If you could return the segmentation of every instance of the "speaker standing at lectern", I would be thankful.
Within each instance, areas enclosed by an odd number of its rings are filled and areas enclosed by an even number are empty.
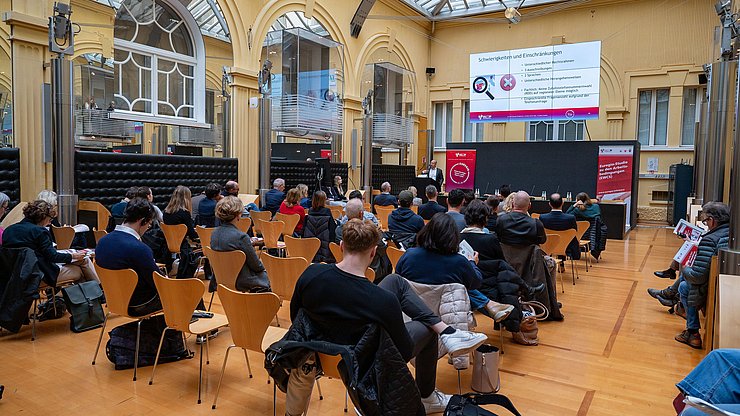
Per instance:
[[[437,161],[431,159],[429,169],[422,171],[423,175],[435,181],[438,191],[441,191],[444,180],[444,175],[441,169],[437,168]]]

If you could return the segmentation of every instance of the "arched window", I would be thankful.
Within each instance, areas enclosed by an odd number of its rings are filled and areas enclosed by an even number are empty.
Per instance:
[[[116,111],[111,117],[189,126],[205,126],[204,100],[205,88],[205,50],[200,31],[193,17],[179,0],[126,0],[121,3],[115,22],[114,41],[114,98],[116,102]]]

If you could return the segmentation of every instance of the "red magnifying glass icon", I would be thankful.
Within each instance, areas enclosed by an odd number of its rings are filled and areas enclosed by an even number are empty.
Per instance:
[[[479,94],[485,93],[492,101],[495,97],[490,93],[489,88],[489,83],[487,79],[482,76],[478,76],[480,77],[475,78],[473,82],[473,91]]]

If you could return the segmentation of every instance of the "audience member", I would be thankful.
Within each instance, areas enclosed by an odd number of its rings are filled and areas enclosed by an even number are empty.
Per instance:
[[[312,202],[312,207],[305,218],[303,233],[303,237],[307,238],[314,237],[319,238],[321,245],[316,255],[313,260],[315,262],[335,262],[334,258],[329,248],[329,243],[335,241],[336,237],[335,231],[336,229],[336,221],[334,220],[330,209],[325,206],[327,197],[325,191],[314,191]]]
[[[35,251],[39,264],[39,269],[44,273],[46,282],[52,284],[58,281],[97,281],[98,277],[89,259],[84,251],[74,251],[70,252],[58,251],[53,246],[48,226],[56,215],[55,208],[46,201],[38,200],[30,202],[23,210],[24,220],[10,226],[3,232],[2,246],[8,248],[29,248]]]
[[[519,191],[513,194],[513,210],[502,214],[497,217],[497,224],[496,233],[500,242],[504,244],[516,246],[526,246],[538,244],[543,244],[547,239],[542,222],[529,216],[528,211],[531,205],[529,194],[524,191]]]
[[[251,239],[247,234],[240,231],[237,225],[243,209],[241,201],[235,196],[226,196],[217,203],[215,213],[221,225],[214,230],[211,236],[210,247],[215,251],[241,251],[245,254],[246,259],[237,277],[235,282],[221,282],[228,287],[235,287],[238,291],[255,293],[270,291],[270,282],[266,271],[253,247]]]
[[[286,199],[280,204],[279,212],[283,214],[290,215],[294,214],[299,215],[299,220],[295,228],[294,233],[298,235],[302,234],[304,219],[306,215],[305,209],[300,205],[301,191],[297,188],[293,188],[288,191]]]
[[[308,197],[308,186],[304,184],[301,183],[296,186],[300,191],[301,192],[301,196],[300,205],[305,209],[310,209],[311,207],[311,198]]]
[[[362,193],[358,190],[352,190],[349,195],[349,200],[355,199],[359,200],[361,205],[364,210],[364,202]],[[375,224],[379,226],[379,222],[376,216],[370,212],[362,210],[363,214],[362,219],[371,221]],[[345,224],[348,220],[348,215],[343,215],[338,224]],[[346,206],[345,211],[346,213]]]
[[[342,231],[343,227],[349,220],[357,218],[358,219],[364,220],[364,208],[363,203],[361,199],[354,199],[350,197],[344,209],[346,215],[341,219],[335,230],[335,240],[338,245],[342,239]]]
[[[138,188],[137,192],[136,197],[145,199],[152,204],[153,210],[154,208],[155,214],[154,223],[160,223],[163,219],[163,214],[161,210],[157,206],[153,204],[153,194],[151,188],[143,186]]]
[[[407,279],[419,283],[433,285],[456,283],[462,284],[468,289],[471,310],[485,309],[494,318],[495,322],[499,322],[507,318],[514,308],[512,305],[501,304],[489,299],[477,290],[481,285],[482,275],[476,264],[480,255],[476,252],[473,259],[468,259],[458,253],[460,234],[454,221],[449,215],[437,214],[432,219],[417,235],[417,246],[406,251],[396,265],[396,272]]]
[[[499,214],[508,212],[512,212],[514,208],[514,200],[515,194],[513,193],[507,196],[502,202],[503,205],[501,206],[502,210]]]
[[[197,195],[192,196],[191,201],[191,205],[192,209],[191,216],[194,222],[195,221],[196,221],[199,214],[199,208],[200,202],[206,199],[205,189],[204,191]]]
[[[477,199],[476,196],[475,191],[472,189],[464,189],[463,191],[464,195],[463,202],[461,209],[461,213],[464,214],[466,208],[472,201]]]
[[[419,207],[418,214],[425,220],[431,220],[435,213],[442,212],[447,212],[447,208],[439,204],[437,201],[438,194],[437,189],[434,185],[429,185],[425,188],[425,192],[428,199],[427,203],[423,204]]]
[[[263,201],[263,205],[262,210],[266,210],[271,212],[273,216],[278,210],[282,202],[285,198],[285,194],[284,192],[285,186],[285,182],[282,178],[278,178],[273,181],[273,189],[269,190],[265,195],[265,200]]]
[[[554,193],[550,195],[549,204],[551,209],[550,213],[540,215],[540,220],[545,228],[549,230],[560,231],[564,231],[569,229],[578,230],[575,216],[570,214],[566,214],[562,212],[563,200],[559,193]],[[567,255],[574,260],[580,259],[581,253],[577,236],[569,244],[567,250]]]
[[[489,208],[490,211],[487,223],[485,228],[489,230],[490,232],[495,233],[497,220],[497,213],[498,207],[500,202],[496,196],[488,196],[485,203]]]
[[[423,218],[413,212],[410,208],[413,202],[413,194],[409,191],[405,190],[400,192],[399,197],[399,202],[400,206],[389,215],[388,222],[389,231],[393,233],[404,233],[417,234],[424,226],[424,222]]]
[[[191,194],[189,188],[182,186],[177,186],[163,214],[163,223],[167,225],[173,225],[184,224],[187,229],[186,235],[181,242],[180,261],[177,272],[177,278],[189,278],[194,276],[195,270],[188,266],[192,251],[188,242],[188,238],[193,241],[198,241],[198,236],[194,228],[194,224],[191,215]]]
[[[378,241],[378,246],[374,258],[369,267],[375,272],[375,282],[378,282],[392,272],[392,265],[386,254],[387,246],[381,232],[381,237]],[[344,221],[337,225],[336,230],[336,243],[339,244],[342,239],[342,230],[344,225],[351,219],[358,219],[368,221],[365,217],[367,213],[364,209],[364,205],[361,198],[354,198],[350,197],[344,209],[346,214],[343,218]],[[374,224],[379,227],[379,224],[375,223]]]
[[[218,225],[215,213],[215,208],[218,201],[222,198],[220,185],[216,183],[209,183],[205,189],[205,194],[206,198],[202,199],[199,204],[198,211],[199,212],[196,218],[196,224],[211,228]]]
[[[327,189],[327,195],[330,200],[337,201],[346,201],[345,192],[342,186],[342,177],[338,175],[333,177],[333,185]]]
[[[703,400],[722,409],[736,414],[740,412],[740,377],[738,373],[740,366],[740,350],[736,349],[712,349],[702,360],[677,386],[679,393],[673,403],[677,414],[684,416],[703,416],[721,413],[705,413],[692,408],[682,413],[685,406],[684,399],[689,396]]]
[[[124,212],[129,201],[136,197],[138,187],[132,185],[127,191],[124,198],[119,202],[111,206],[111,216],[115,219],[122,219],[124,216]],[[42,201],[44,199],[38,198]],[[56,205],[56,201],[55,203],[52,205]]]
[[[10,200],[10,198],[4,193],[0,192],[0,222],[8,211]],[[2,245],[2,237],[3,229],[4,228],[0,227],[0,245]]]
[[[239,185],[236,181],[230,180],[232,181],[227,181],[225,185],[224,186],[222,193],[223,196],[231,196],[238,197],[239,193],[240,190]]]
[[[565,212],[575,216],[576,220],[585,220],[590,221],[601,216],[600,208],[598,204],[593,204],[588,194],[582,191],[581,193],[577,194],[575,203]]]
[[[677,273],[679,269],[679,263],[674,260],[672,260],[670,265],[668,269],[661,271],[654,271],[654,275],[660,278],[667,278],[672,280],[676,279]]]
[[[479,255],[480,260],[504,259],[504,255],[499,242],[495,234],[490,232],[486,227],[490,213],[488,206],[480,200],[473,200],[469,206],[472,210],[467,209],[464,215],[466,223],[466,227],[460,232],[465,234],[460,237],[468,242],[481,240],[480,249],[476,249]]]
[[[413,198],[412,205],[417,206],[421,206],[423,202],[422,199],[417,197],[418,189],[414,186],[409,186],[408,191],[412,192]]]
[[[143,316],[162,309],[162,305],[153,280],[153,272],[160,270],[155,262],[152,250],[145,244],[141,242],[141,238],[154,222],[156,214],[153,205],[145,199],[137,197],[129,201],[125,210],[123,224],[117,225],[114,231],[101,238],[96,247],[96,263],[101,267],[112,270],[133,269],[139,278],[128,305],[129,314],[133,316]]]
[[[499,190],[499,194],[501,202],[499,204],[497,210],[497,214],[500,214],[507,211],[504,210],[504,203],[506,200],[511,194],[511,190],[510,185],[506,184],[504,184],[500,186]]]
[[[416,383],[427,414],[444,412],[450,397],[436,390],[436,368],[438,360],[437,337],[452,355],[459,355],[475,348],[487,339],[485,335],[454,329],[443,323],[440,318],[432,313],[410,287],[407,281],[397,275],[389,275],[376,286],[365,278],[365,272],[374,257],[380,235],[378,227],[370,222],[353,219],[345,224],[341,246],[345,256],[339,264],[312,264],[298,280],[290,305],[292,322],[296,321],[300,309],[306,312],[324,340],[343,345],[356,345],[364,333],[368,324],[379,324],[388,334],[405,361],[416,357]],[[315,371],[303,371],[296,369],[290,374],[286,404],[286,415],[297,416],[306,410],[316,376]],[[410,322],[403,324],[402,312],[411,318]]]
[[[390,194],[391,190],[391,186],[389,182],[383,182],[380,189],[382,193],[374,197],[373,204],[375,206],[394,206],[394,208],[398,208],[398,202],[396,197]],[[373,211],[375,214],[375,210],[373,207]]]
[[[447,201],[448,209],[447,213],[454,221],[456,225],[458,232],[463,230],[466,227],[464,215],[461,212],[462,207],[465,196],[464,192],[460,189],[454,189],[448,193]]]

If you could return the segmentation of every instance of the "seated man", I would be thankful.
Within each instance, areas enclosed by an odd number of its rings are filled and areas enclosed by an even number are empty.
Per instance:
[[[265,195],[265,201],[263,201],[263,205],[262,210],[266,210],[271,212],[273,216],[275,215],[286,196],[284,192],[285,186],[285,181],[280,178],[276,178],[273,182],[273,189],[269,190]]]
[[[563,200],[559,193],[554,193],[550,196],[549,203],[552,212],[540,215],[540,220],[546,229],[557,231],[564,231],[569,229],[573,229],[577,231],[577,224],[575,216],[570,214],[566,214],[562,212]],[[575,237],[570,243],[567,249],[568,256],[575,260],[580,259],[580,249],[578,240]]]
[[[216,183],[211,183],[206,186],[205,193],[206,198],[201,200],[198,207],[198,215],[196,219],[196,225],[200,225],[211,228],[218,226],[215,213],[216,204],[221,198],[221,186]]]
[[[129,302],[129,313],[133,316],[142,316],[160,310],[162,306],[153,279],[152,273],[159,270],[154,260],[152,251],[148,246],[141,242],[141,236],[149,229],[156,215],[152,205],[146,199],[136,198],[129,202],[125,211],[124,224],[116,226],[114,231],[100,239],[96,248],[96,263],[105,269],[118,270],[130,268],[137,272],[138,282]]]
[[[389,214],[388,223],[389,232],[395,233],[416,234],[424,227],[424,222],[423,218],[413,212],[410,208],[413,201],[413,195],[409,190],[400,191],[399,198],[400,207]]]
[[[398,201],[396,197],[390,194],[391,190],[391,186],[389,182],[383,182],[380,189],[382,194],[376,196],[373,200],[373,206],[392,206],[396,209],[398,206]]]
[[[465,193],[460,189],[454,189],[448,193],[447,203],[448,207],[447,215],[451,216],[455,222],[456,225],[459,232],[463,230],[466,226],[465,218],[461,211],[465,198]]]
[[[239,185],[236,181],[227,181],[224,187],[222,192],[222,196],[233,196],[238,197],[239,191],[240,190]]]
[[[405,360],[416,358],[416,382],[427,414],[443,412],[450,397],[436,390],[437,342],[438,337],[452,355],[458,355],[478,346],[487,339],[486,335],[451,328],[442,322],[440,318],[432,313],[410,287],[407,281],[397,275],[389,275],[377,286],[366,279],[364,274],[375,254],[380,234],[378,227],[370,222],[352,218],[344,227],[341,245],[344,255],[343,261],[336,264],[312,264],[298,280],[290,303],[291,319],[295,320],[299,310],[303,309],[328,341],[344,345],[355,345],[364,332],[365,324],[378,324],[386,331]],[[298,416],[306,410],[315,378],[315,370],[307,373],[293,369],[288,385],[286,404],[286,416]],[[410,322],[403,324],[402,312],[411,318]]]
[[[439,212],[446,212],[448,209],[441,205],[437,202],[438,193],[436,187],[433,185],[429,185],[425,188],[425,192],[428,199],[427,203],[423,204],[419,207],[418,214],[425,220],[431,220],[433,215]]]
[[[354,190],[350,192],[348,200],[357,199],[360,203],[360,210],[362,211],[362,215],[361,219],[368,220],[379,226],[379,222],[376,216],[372,213],[364,210],[363,196],[361,192],[357,190]],[[346,214],[339,221],[339,225],[342,225],[348,221],[350,217]],[[345,213],[347,213],[347,208],[345,205]]]
[[[138,190],[138,187],[133,186],[128,189],[126,193],[125,198],[118,203],[111,206],[111,216],[115,219],[119,220],[117,223],[120,223],[120,221],[124,216],[124,212],[127,205],[129,201],[135,198]]]
[[[683,399],[688,396],[698,398],[723,409],[737,413],[740,409],[740,375],[737,370],[740,366],[740,349],[715,349],[708,354],[683,380],[676,385],[680,392],[674,401],[674,407],[680,415],[707,415],[694,409],[681,413],[685,406]]]
[[[528,211],[531,205],[529,194],[524,191],[520,191],[514,194],[512,212],[504,212],[497,217],[496,233],[501,243],[514,246],[528,246],[538,244],[543,244],[547,239],[542,222],[529,216]]]

